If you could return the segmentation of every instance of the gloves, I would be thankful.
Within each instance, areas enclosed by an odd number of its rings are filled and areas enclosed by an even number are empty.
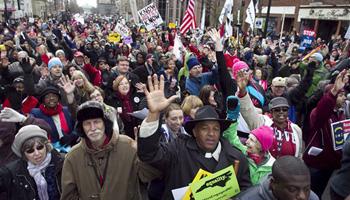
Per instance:
[[[24,72],[24,73],[29,74],[33,71],[33,67],[30,63],[30,61],[28,57],[24,58],[20,61],[20,64]]]
[[[227,119],[230,120],[235,121],[239,117],[240,107],[240,102],[238,98],[238,97],[231,95],[232,96],[228,96],[226,101],[227,113]]]
[[[0,114],[0,120],[3,122],[9,122],[22,123],[27,119],[26,116],[25,116],[14,110],[6,107],[6,108],[3,109]]]

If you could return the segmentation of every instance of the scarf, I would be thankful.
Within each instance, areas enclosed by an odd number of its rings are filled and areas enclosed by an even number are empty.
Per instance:
[[[35,165],[28,161],[28,165],[27,170],[28,168],[29,173],[34,179],[37,186],[38,193],[40,200],[49,200],[48,192],[47,191],[47,183],[45,179],[41,173],[41,171],[47,167],[51,161],[51,153],[48,153],[45,159],[41,164],[37,165]]]
[[[39,108],[45,115],[50,116],[50,117],[58,114],[59,116],[61,128],[64,133],[68,134],[70,132],[69,127],[64,114],[62,105],[59,102],[56,107],[57,108],[49,108],[44,105],[45,104],[40,104]]]
[[[263,162],[265,157],[263,156],[257,155],[259,154],[255,154],[248,152],[247,153],[248,157],[253,160],[256,165],[259,165]]]
[[[132,113],[133,111],[132,102],[131,104],[130,95],[130,90],[126,95],[122,95],[118,90],[117,92],[117,96],[120,101],[121,101],[122,107],[122,113],[120,115],[121,117],[129,122],[131,121],[131,118],[129,114],[127,113]]]

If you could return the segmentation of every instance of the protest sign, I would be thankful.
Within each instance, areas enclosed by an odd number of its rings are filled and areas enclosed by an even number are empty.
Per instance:
[[[131,36],[127,36],[123,38],[123,43],[125,44],[129,44],[133,43],[132,37]]]
[[[162,18],[157,9],[156,5],[155,5],[152,3],[137,12],[139,13],[138,14],[141,19],[146,27],[147,30],[149,31],[156,28],[159,25],[163,23],[163,22]]]
[[[130,29],[125,25],[121,23],[117,23],[115,28],[114,31],[115,32],[119,33],[122,37],[130,36],[129,35]]]
[[[174,23],[169,23],[168,26],[170,29],[175,29],[176,28],[176,24]]]
[[[305,30],[304,29],[303,34],[301,38],[300,49],[305,50],[307,48],[311,47],[312,42],[315,40],[315,35],[316,35],[314,31],[312,30]]]
[[[349,135],[350,133],[350,119],[346,120],[332,123],[331,126],[332,133],[333,147],[335,151],[338,150],[342,149],[346,141],[350,139]]]
[[[202,169],[199,169],[199,170],[196,175],[192,182],[193,183],[198,181],[205,177],[212,175],[212,174]],[[189,187],[186,192],[182,200],[188,200],[193,199],[193,196],[191,188]]]
[[[349,39],[350,39],[350,26],[349,26],[345,35],[344,38]]]
[[[233,166],[230,166],[217,172],[213,174],[191,184],[190,185],[193,195],[194,199],[199,200],[215,200],[228,199],[234,196],[240,192],[240,190],[236,176]]]
[[[120,34],[112,32],[112,33],[109,34],[107,38],[107,41],[112,43],[116,43],[120,42],[121,38]]]

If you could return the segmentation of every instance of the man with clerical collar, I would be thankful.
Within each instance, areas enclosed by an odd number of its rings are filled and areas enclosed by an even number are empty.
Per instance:
[[[162,171],[165,184],[165,188],[162,199],[172,199],[171,190],[188,186],[192,181],[200,168],[211,173],[214,173],[220,170],[234,165],[235,162],[239,161],[239,167],[236,175],[241,191],[247,189],[251,184],[249,176],[248,162],[242,153],[230,145],[227,140],[221,137],[223,131],[233,122],[226,120],[220,119],[214,108],[207,106],[198,109],[194,120],[188,122],[184,125],[186,132],[190,135],[181,135],[170,143],[166,144],[162,144],[158,141],[162,134],[159,127],[160,122],[159,119],[160,113],[177,97],[173,96],[167,99],[164,96],[164,78],[162,75],[159,83],[158,78],[155,74],[152,81],[151,77],[148,77],[148,82],[149,90],[144,89],[148,104],[149,112],[147,117],[142,123],[138,140],[138,157],[143,161]]]

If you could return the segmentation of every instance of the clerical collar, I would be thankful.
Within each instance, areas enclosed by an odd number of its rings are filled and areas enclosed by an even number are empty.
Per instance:
[[[219,157],[221,150],[221,145],[220,141],[219,141],[217,146],[214,152],[210,153],[210,152],[205,153],[205,158],[214,158],[217,162],[219,161]]]

